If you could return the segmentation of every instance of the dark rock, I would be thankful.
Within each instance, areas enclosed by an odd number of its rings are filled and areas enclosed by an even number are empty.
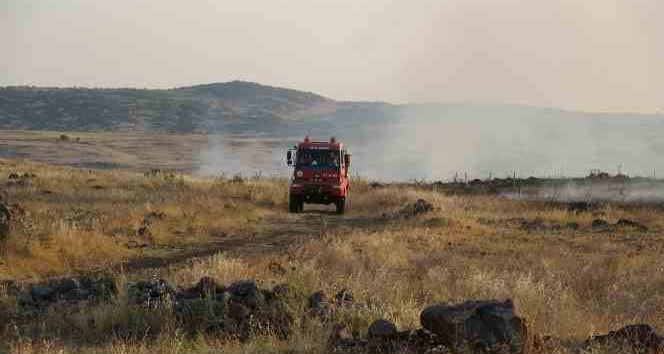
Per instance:
[[[575,231],[579,229],[579,224],[575,222],[570,222],[565,225],[565,226],[567,229]]]
[[[102,276],[91,277],[83,276],[75,278],[67,278],[57,279],[38,284],[32,284],[29,289],[26,301],[23,301],[23,307],[37,306],[40,310],[44,310],[52,304],[63,301],[72,304],[82,301],[105,301],[117,296],[117,288],[115,282],[111,276],[102,275]]]
[[[421,314],[420,318],[423,327],[439,336],[441,344],[459,350],[481,347],[492,349],[501,348],[507,345],[510,353],[526,353],[528,346],[528,334],[525,320],[515,315],[513,302],[509,299],[504,301],[491,300],[481,301],[468,301],[458,305],[451,305],[441,304],[428,307]]]
[[[90,292],[90,298],[96,300],[110,300],[118,295],[118,290],[117,285],[115,281],[112,276],[108,275],[103,275],[96,277],[84,277],[79,279],[80,282],[83,288]]]
[[[579,214],[585,212],[589,212],[594,211],[598,209],[598,205],[595,203],[593,203],[585,201],[578,201],[576,202],[571,202],[567,204],[567,211],[570,213],[575,214]]]
[[[33,300],[40,302],[47,302],[52,300],[56,293],[53,289],[47,286],[33,285],[30,289],[30,294]]]
[[[371,324],[368,329],[368,338],[375,338],[385,340],[395,339],[397,336],[397,329],[395,325],[389,321],[382,319],[378,319]]]
[[[388,219],[403,219],[415,217],[428,213],[434,210],[433,205],[427,201],[423,199],[418,199],[415,203],[409,204],[404,205],[401,209],[395,212],[391,213],[384,213],[381,217]]]
[[[417,352],[428,352],[432,353],[439,352],[435,350],[441,350],[444,346],[441,344],[437,335],[425,329],[420,328],[416,330],[408,330],[399,332],[397,336],[400,343],[405,344],[409,348],[413,349]],[[442,353],[447,353],[443,351]]]
[[[253,309],[263,309],[266,302],[266,293],[269,297],[273,297],[273,294],[269,291],[262,291],[258,289],[250,290],[244,298],[243,300],[246,305]]]
[[[252,280],[246,280],[240,281],[231,284],[228,290],[233,296],[240,297],[244,297],[250,294],[250,293],[254,293],[258,291],[258,288],[256,282]]]
[[[602,219],[594,219],[591,224],[591,227],[596,230],[607,229],[609,228],[609,223],[606,221]]]
[[[242,304],[235,302],[231,302],[229,308],[229,316],[240,322],[244,321],[248,318],[251,313],[251,310],[247,307]]]
[[[589,339],[581,346],[584,350],[603,349],[609,349],[617,353],[633,353],[656,354],[664,352],[664,337],[655,332],[651,326],[644,324],[637,324],[635,325],[630,325],[616,331],[612,331],[605,335],[595,336]]]
[[[148,306],[157,306],[167,304],[176,298],[176,291],[169,283],[162,279],[155,281],[141,281],[134,283],[130,283],[126,285],[127,293],[127,299],[130,304]]]
[[[188,299],[178,300],[174,307],[174,312],[179,315],[188,317],[189,320],[193,317],[197,317],[208,316],[210,308],[210,303],[208,299],[197,298],[199,299]]]
[[[522,219],[514,219],[519,220],[520,224],[520,229],[527,231],[540,231],[545,232],[560,231],[562,227],[560,224],[555,223],[544,220],[540,218],[536,218],[532,220]]]
[[[629,227],[634,228],[642,232],[644,232],[648,231],[648,228],[644,225],[638,222],[632,220],[626,219],[619,219],[616,224],[616,226],[621,227]]]
[[[50,287],[56,294],[60,294],[65,293],[76,290],[80,288],[80,284],[76,279],[72,278],[65,278],[63,279],[56,280],[49,282],[48,287]]]
[[[7,239],[9,237],[10,229],[11,214],[9,208],[4,203],[0,203],[0,243]]]
[[[433,205],[427,201],[423,199],[418,199],[414,205],[413,206],[413,214],[416,215],[424,214],[429,212],[433,210]]]
[[[312,315],[316,316],[325,317],[329,316],[332,312],[329,299],[326,293],[322,290],[321,290],[311,295],[308,299],[308,306]]]
[[[158,211],[153,211],[146,214],[146,216],[144,218],[144,223],[147,222],[154,220],[160,220],[165,218],[166,216],[166,214],[162,212]]]
[[[287,284],[279,284],[275,286],[274,286],[272,290],[276,297],[283,298],[285,299],[293,297],[293,289]]]
[[[143,236],[143,237],[152,235],[151,234],[151,232],[148,226],[147,225],[143,225],[137,229],[137,232],[138,236]]]
[[[218,284],[213,278],[209,277],[203,277],[191,288],[187,290],[181,295],[185,295],[187,297],[196,297],[205,298],[211,296],[215,296],[224,292],[227,289],[222,285]]]
[[[329,302],[327,298],[327,295],[324,290],[321,290],[314,293],[310,296],[308,300],[308,304],[310,308],[314,308],[329,304]]]
[[[353,305],[354,301],[354,297],[350,290],[344,288],[335,295],[335,302],[336,306],[340,307],[349,306]]]

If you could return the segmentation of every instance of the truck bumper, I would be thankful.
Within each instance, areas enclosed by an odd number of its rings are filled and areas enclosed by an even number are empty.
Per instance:
[[[312,185],[304,186],[291,186],[290,191],[291,195],[295,195],[300,196],[305,203],[324,204],[328,204],[333,203],[338,200],[345,197],[344,189],[336,188],[332,186],[320,185]]]

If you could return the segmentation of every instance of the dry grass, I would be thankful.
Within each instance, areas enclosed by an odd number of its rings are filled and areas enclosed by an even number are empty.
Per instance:
[[[284,206],[286,181],[251,179],[240,182],[224,179],[201,179],[185,175],[147,177],[138,172],[122,171],[92,171],[42,165],[34,163],[0,160],[0,177],[3,184],[2,197],[8,203],[18,205],[19,215],[13,218],[13,228],[10,236],[3,246],[5,257],[0,265],[0,278],[20,279],[45,277],[93,268],[102,268],[130,259],[167,252],[172,249],[208,243],[228,235],[245,235],[259,232],[264,225],[255,223],[258,218],[268,216]],[[146,233],[139,231],[149,213],[163,213],[164,217],[151,219]],[[20,180],[7,179],[11,173],[33,174],[37,177]]]
[[[315,213],[292,215],[285,213],[285,180],[258,179],[239,184],[225,180],[179,177],[173,180],[148,178],[136,173],[115,171],[87,173],[61,168],[6,161],[0,165],[0,175],[16,169],[38,174],[32,186],[7,190],[10,200],[17,200],[29,213],[36,224],[32,232],[25,226],[10,237],[7,263],[0,267],[2,277],[42,276],[75,268],[102,267],[128,257],[142,257],[165,245],[205,243],[219,233],[236,234],[257,242],[281,239],[288,241],[264,247],[260,253],[220,253],[188,264],[161,269],[159,274],[185,288],[206,274],[226,284],[242,279],[255,278],[266,286],[286,282],[306,295],[322,288],[331,293],[348,287],[358,301],[368,304],[364,310],[343,314],[337,319],[362,333],[375,318],[389,318],[401,329],[419,327],[419,314],[423,307],[438,301],[453,302],[481,298],[513,298],[535,333],[552,335],[570,343],[632,323],[645,322],[664,332],[664,275],[662,210],[655,207],[609,205],[594,213],[569,214],[564,206],[547,203],[512,201],[490,196],[448,196],[406,187],[369,188],[362,180],[354,183],[352,211],[344,217]],[[295,335],[287,341],[259,337],[247,343],[228,342],[212,335],[186,336],[172,314],[130,307],[122,297],[102,306],[56,309],[42,319],[3,329],[12,353],[260,353],[325,352],[330,329],[327,325],[300,315]],[[159,210],[168,215],[155,223],[148,250],[139,251],[124,246],[147,212]],[[433,203],[437,210],[425,216],[408,220],[382,220],[380,215],[421,197]],[[514,218],[541,219],[553,223],[578,222],[580,230],[526,230],[505,220]],[[648,233],[628,228],[605,231],[590,228],[593,219],[599,217],[615,223],[620,217],[636,220],[649,226]],[[17,308],[9,297],[0,297],[0,312],[10,318]],[[91,211],[96,220],[70,221],[75,208]],[[276,274],[271,270],[274,263],[280,264],[287,272]],[[98,192],[87,189],[91,183],[107,186]],[[38,193],[46,189],[56,192],[48,196]],[[120,280],[133,274],[118,274]]]

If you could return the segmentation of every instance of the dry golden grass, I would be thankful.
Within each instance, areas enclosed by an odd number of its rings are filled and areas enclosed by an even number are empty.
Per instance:
[[[0,277],[37,277],[91,267],[104,267],[124,259],[162,254],[160,247],[208,244],[221,234],[237,235],[237,249],[158,270],[159,275],[185,288],[207,274],[226,284],[242,279],[256,279],[266,286],[286,282],[306,295],[323,288],[331,293],[347,287],[367,308],[340,315],[338,320],[361,332],[376,318],[387,318],[403,329],[419,327],[419,311],[433,302],[458,302],[468,299],[513,298],[535,333],[551,335],[569,344],[631,323],[647,323],[664,332],[664,250],[662,210],[656,207],[609,205],[594,213],[569,214],[563,205],[539,202],[512,201],[490,196],[449,196],[407,187],[370,188],[362,180],[354,183],[351,212],[343,217],[317,212],[286,214],[286,180],[257,179],[235,184],[225,180],[179,176],[175,179],[149,178],[137,173],[116,171],[90,172],[4,160],[0,165],[0,177],[12,169],[38,174],[30,187],[11,187],[5,197],[22,205],[34,221],[33,230],[23,225],[9,239],[9,257],[0,270]],[[123,297],[103,306],[55,309],[42,319],[1,330],[11,353],[259,353],[325,352],[330,326],[302,315],[298,319],[295,335],[286,341],[262,337],[243,343],[225,341],[212,335],[186,336],[171,313],[143,310],[128,305]],[[436,211],[416,219],[384,220],[381,215],[422,197],[435,205]],[[168,216],[154,223],[152,236],[141,239],[151,245],[142,251],[125,247],[126,241],[133,238],[147,212],[162,211]],[[553,223],[579,223],[579,230],[527,230],[508,220],[513,218],[540,219]],[[597,216],[613,223],[622,217],[648,225],[647,233],[630,228],[595,230],[589,225]],[[0,297],[0,315],[19,311],[10,297]],[[276,262],[287,272],[276,274],[271,270]],[[93,213],[76,220],[78,208]],[[106,186],[104,190],[90,191],[89,184]],[[119,282],[136,274],[118,273]],[[52,190],[54,194],[39,194],[43,190]]]
[[[42,277],[68,273],[91,268],[103,268],[126,260],[164,253],[193,245],[204,245],[228,235],[242,236],[259,232],[264,225],[256,222],[259,217],[267,217],[285,205],[285,191],[286,181],[251,179],[240,182],[223,179],[201,179],[185,175],[147,177],[138,172],[122,171],[92,171],[42,165],[23,161],[0,160],[0,178],[3,184],[2,197],[8,204],[17,204],[21,214],[13,219],[11,235],[4,245],[5,257],[0,264],[0,278],[21,279]],[[164,213],[164,218],[152,218],[147,232],[138,232],[149,213]],[[21,180],[7,179],[11,173],[36,175],[36,177]]]

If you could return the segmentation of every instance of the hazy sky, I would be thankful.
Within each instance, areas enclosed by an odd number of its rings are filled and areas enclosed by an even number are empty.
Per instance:
[[[221,0],[215,1],[143,0],[0,0],[0,85],[96,86],[161,88],[240,79],[316,92],[340,100],[379,100],[397,103],[429,101],[460,101],[528,104],[597,111],[664,112],[664,0],[398,0]]]

